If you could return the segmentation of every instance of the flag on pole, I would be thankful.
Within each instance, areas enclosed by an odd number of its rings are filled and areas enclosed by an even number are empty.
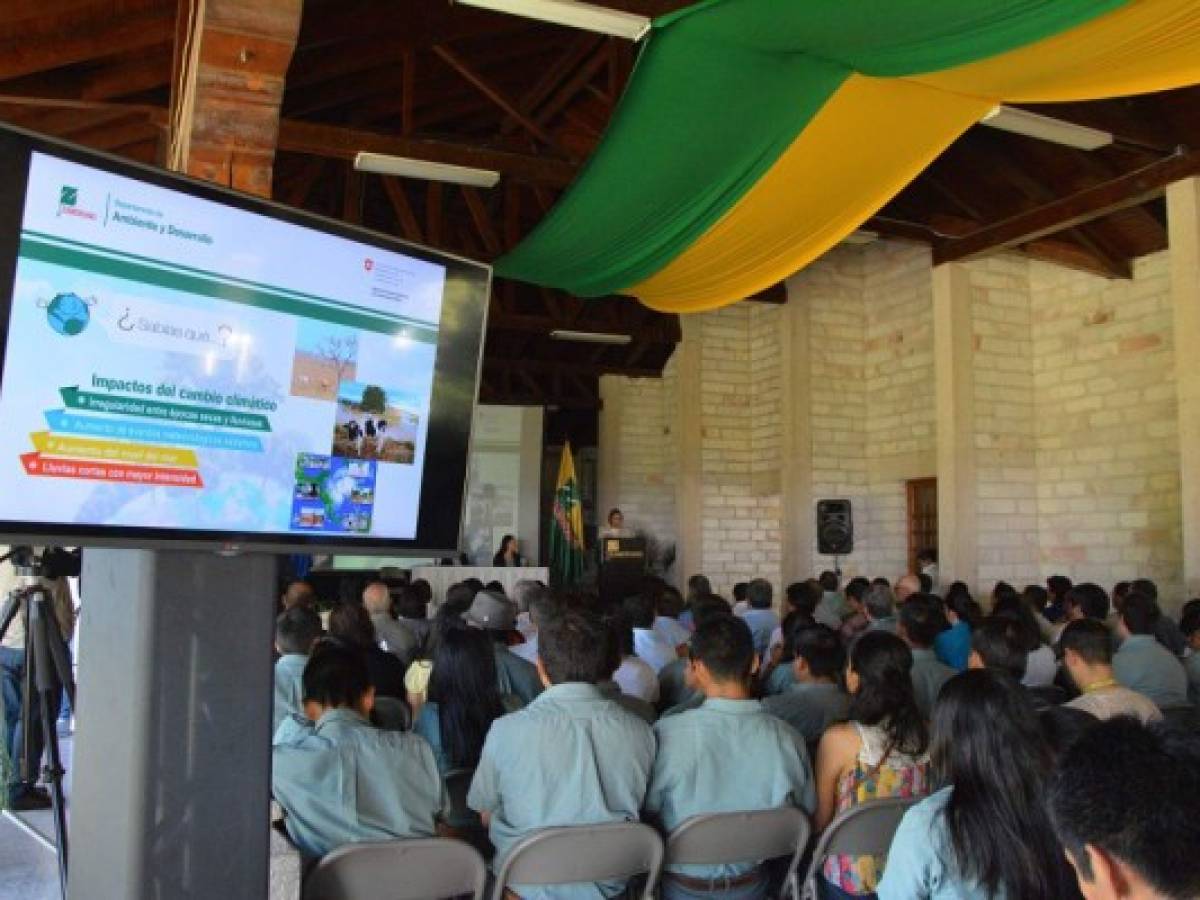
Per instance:
[[[550,538],[550,558],[553,582],[560,586],[568,586],[577,582],[583,573],[585,561],[582,513],[579,489],[569,442],[562,449],[553,507]]]

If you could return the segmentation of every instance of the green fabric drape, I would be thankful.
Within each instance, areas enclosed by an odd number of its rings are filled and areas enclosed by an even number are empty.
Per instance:
[[[782,155],[852,72],[893,77],[935,71],[998,54],[1065,30],[1122,5],[1129,0],[899,0],[878,3],[850,0],[710,0],[658,20],[605,138],[571,189],[526,240],[496,264],[499,275],[565,289],[583,297],[618,293],[660,271],[726,213]]]

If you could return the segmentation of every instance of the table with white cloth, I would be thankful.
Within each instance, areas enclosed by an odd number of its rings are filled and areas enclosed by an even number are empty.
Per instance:
[[[506,594],[511,596],[514,585],[521,580],[540,581],[544,584],[549,584],[549,568],[545,567],[444,566],[423,566],[411,568],[411,576],[412,580],[423,579],[429,583],[432,590],[433,603],[436,607],[444,601],[446,590],[454,584],[474,577],[485,584],[496,581],[503,585]]]

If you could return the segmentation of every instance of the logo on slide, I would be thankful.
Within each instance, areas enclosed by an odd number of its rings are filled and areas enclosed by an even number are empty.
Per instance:
[[[364,268],[367,272],[371,272],[374,267],[374,263],[373,259],[369,258],[365,258],[363,262]]]
[[[90,321],[90,308],[96,304],[96,298],[84,299],[74,293],[60,293],[48,302],[43,301],[38,304],[46,309],[48,325],[57,333],[64,336],[76,336],[85,330]]]
[[[76,186],[61,185],[57,215],[61,216],[66,215],[91,220],[97,220],[97,214],[93,211],[84,209],[79,206],[79,190]]]

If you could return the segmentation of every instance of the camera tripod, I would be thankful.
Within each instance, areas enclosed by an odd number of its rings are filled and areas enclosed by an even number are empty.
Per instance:
[[[41,563],[30,553],[21,553],[26,548],[19,548],[9,555],[23,585],[11,592],[0,613],[0,641],[4,637],[17,615],[23,615],[25,627],[25,661],[23,677],[20,728],[22,752],[20,760],[14,760],[24,783],[36,782],[40,759],[34,752],[34,734],[39,722],[44,736],[47,761],[42,774],[49,789],[55,832],[61,894],[66,897],[68,855],[66,815],[62,783],[63,774],[56,727],[56,711],[61,692],[65,689],[73,710],[77,701],[68,650],[52,608],[49,593],[42,581]]]

